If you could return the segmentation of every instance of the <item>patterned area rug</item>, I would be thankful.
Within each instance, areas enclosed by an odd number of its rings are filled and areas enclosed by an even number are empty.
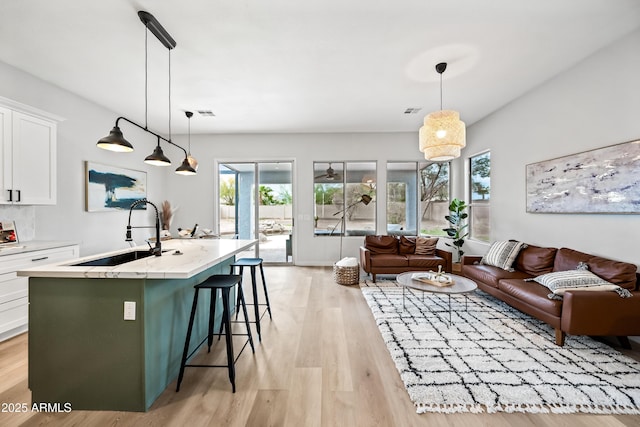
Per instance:
[[[404,310],[402,288],[395,286],[376,286],[372,283],[361,283],[362,290],[407,390],[419,413],[493,412],[640,414],[640,364],[611,348],[588,337],[570,336],[562,348],[553,343],[554,332],[549,326],[514,309],[487,294],[477,291],[468,295],[465,311],[465,296],[452,296],[452,324],[448,325],[448,296],[417,292],[413,295],[406,291]]]

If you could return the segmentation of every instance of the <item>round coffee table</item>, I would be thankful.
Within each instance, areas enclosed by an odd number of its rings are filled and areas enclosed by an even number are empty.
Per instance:
[[[407,272],[397,275],[396,280],[398,284],[402,287],[403,293],[403,309],[405,309],[405,290],[408,290],[415,296],[411,290],[418,290],[424,292],[428,292],[448,295],[448,302],[449,324],[451,324],[451,294],[463,294],[465,297],[465,311],[467,308],[467,294],[477,289],[477,284],[471,279],[458,275],[447,273],[453,280],[455,284],[448,286],[441,286],[433,285],[414,279],[414,275],[424,275],[431,272],[417,272]]]

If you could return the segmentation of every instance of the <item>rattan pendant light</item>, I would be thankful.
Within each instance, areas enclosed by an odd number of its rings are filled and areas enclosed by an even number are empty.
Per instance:
[[[448,161],[456,158],[461,155],[461,150],[466,144],[466,132],[465,123],[460,120],[459,113],[454,110],[442,110],[442,75],[446,68],[448,63],[438,63],[435,68],[440,75],[440,111],[436,111],[427,115],[424,120],[424,124],[419,131],[419,145],[420,151],[424,153],[425,159],[432,161]]]

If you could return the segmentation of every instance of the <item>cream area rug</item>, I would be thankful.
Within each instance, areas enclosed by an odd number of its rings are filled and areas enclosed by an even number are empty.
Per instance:
[[[464,296],[452,296],[452,324],[448,322],[448,296],[406,292],[404,310],[402,289],[396,286],[377,286],[369,282],[361,288],[393,360],[418,413],[495,412],[630,414],[640,414],[640,364],[611,348],[588,337],[570,336],[563,347],[554,345],[552,328],[480,291],[470,293],[466,302]]]

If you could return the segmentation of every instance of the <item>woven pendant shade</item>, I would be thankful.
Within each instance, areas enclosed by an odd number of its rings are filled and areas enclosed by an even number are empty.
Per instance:
[[[461,149],[466,146],[466,132],[465,123],[460,120],[458,112],[450,110],[440,110],[427,115],[424,120],[424,125],[419,130],[419,149],[425,154],[425,159],[435,161],[447,161],[459,157],[461,153]]]

